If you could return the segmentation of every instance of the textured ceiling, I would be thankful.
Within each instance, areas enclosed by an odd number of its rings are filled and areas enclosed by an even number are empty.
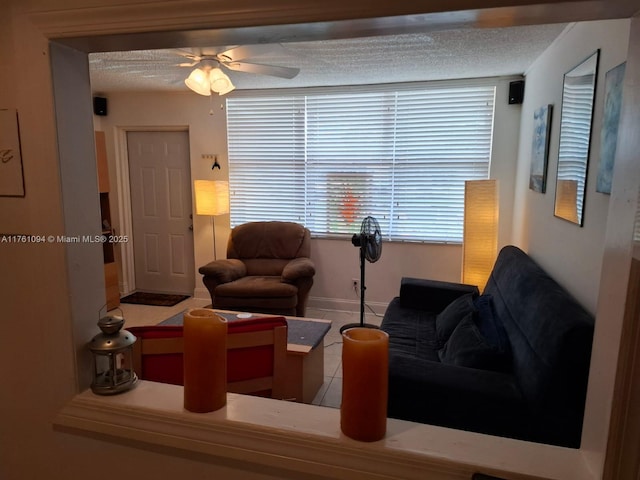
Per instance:
[[[241,72],[226,71],[238,89],[253,89],[368,84],[466,78],[522,74],[562,31],[566,25],[556,24],[490,29],[473,29],[438,31],[425,34],[410,34],[337,40],[285,43],[268,53],[251,58],[250,62],[300,68],[300,74],[291,80]],[[106,93],[118,91],[188,91],[183,82],[193,68],[177,66],[187,60],[180,53],[219,53],[233,46],[223,46],[202,49],[162,50],[98,53],[90,54],[91,81],[93,93]]]

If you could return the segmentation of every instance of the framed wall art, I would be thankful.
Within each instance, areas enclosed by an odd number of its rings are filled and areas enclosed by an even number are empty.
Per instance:
[[[537,109],[534,113],[534,123],[532,144],[531,161],[529,188],[534,191],[542,193],[546,193],[546,185],[550,131],[553,106],[547,105]]]
[[[605,76],[605,87],[604,110],[600,141],[600,158],[597,178],[596,191],[602,193],[610,194],[616,149],[618,128],[622,106],[622,96],[623,84],[626,62],[625,62],[607,72]]]
[[[25,191],[22,162],[17,111],[14,109],[0,109],[0,196],[9,197],[25,197]]]

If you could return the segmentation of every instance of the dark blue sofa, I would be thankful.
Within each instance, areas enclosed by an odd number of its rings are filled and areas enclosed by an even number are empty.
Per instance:
[[[388,306],[381,326],[390,336],[389,367],[389,417],[579,449],[593,334],[593,317],[527,255],[517,247],[507,246],[501,250],[482,297],[475,286],[408,278],[402,280],[400,294]],[[450,324],[454,314],[466,317],[455,324]],[[479,344],[481,348],[480,355],[475,349]],[[492,327],[487,327],[487,314]],[[464,309],[473,311],[466,315]]]

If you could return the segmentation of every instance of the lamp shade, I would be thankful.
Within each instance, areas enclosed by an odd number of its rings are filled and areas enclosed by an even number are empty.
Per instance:
[[[227,181],[196,180],[194,183],[196,210],[196,214],[201,215],[207,215],[214,216],[229,213],[229,186]]]
[[[186,86],[196,93],[205,96],[211,96],[211,91],[208,72],[199,68],[195,68],[191,73],[185,81]]]
[[[217,68],[213,68],[209,73],[210,89],[219,94],[219,95],[223,95],[230,92],[236,88],[232,83],[230,79],[221,69]]]
[[[497,256],[499,211],[498,206],[498,185],[497,180],[476,180],[465,182],[463,255],[462,264],[462,282],[466,284],[477,285],[479,290],[483,291]]]

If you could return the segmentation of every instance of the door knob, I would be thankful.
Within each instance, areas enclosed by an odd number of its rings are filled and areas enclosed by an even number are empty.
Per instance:
[[[193,225],[189,225],[188,229],[192,231],[193,231]]]

